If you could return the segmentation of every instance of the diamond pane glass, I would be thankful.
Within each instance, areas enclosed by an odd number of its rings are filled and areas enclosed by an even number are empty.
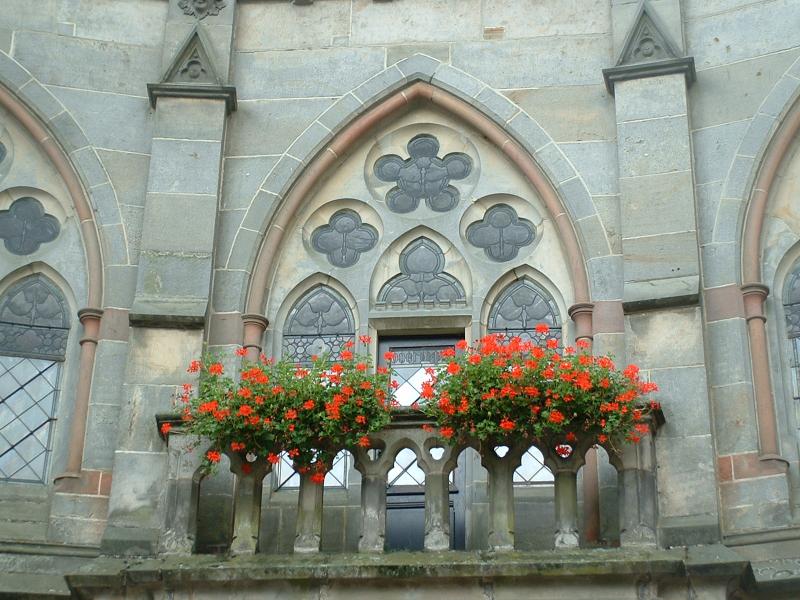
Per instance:
[[[423,382],[429,379],[429,373],[425,370],[435,366],[440,360],[442,351],[453,347],[452,343],[443,345],[412,347],[392,348],[396,355],[393,363],[392,376],[393,380],[397,382],[397,387],[394,394],[395,399],[400,406],[411,406],[419,400]]]
[[[387,480],[389,488],[396,486],[420,486],[424,485],[425,477],[424,473],[417,463],[417,457],[413,450],[405,448],[398,453],[393,466],[388,475]]]
[[[11,480],[44,483],[46,479],[47,460],[49,456],[52,424],[55,419],[55,411],[57,392],[56,383],[60,367],[60,362],[40,359],[0,356],[0,480]]]
[[[539,449],[535,447],[530,447],[523,456],[520,466],[514,473],[513,480],[515,485],[551,485],[554,480],[552,472],[544,465],[543,456]]]
[[[276,481],[276,489],[298,489],[300,485],[300,475],[294,470],[291,458],[284,452],[279,455],[280,460],[275,466],[275,470],[274,481]],[[324,485],[327,488],[347,488],[347,476],[349,467],[350,453],[345,450],[341,450],[334,458],[332,468],[326,475]]]

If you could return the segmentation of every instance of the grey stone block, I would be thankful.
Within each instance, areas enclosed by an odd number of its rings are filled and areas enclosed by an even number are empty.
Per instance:
[[[300,169],[301,165],[300,161],[288,155],[284,155],[278,162],[267,177],[262,189],[282,197],[296,173]]]
[[[395,58],[399,52],[395,49],[393,53],[391,47],[387,51],[387,64],[391,65],[397,62],[397,66],[409,82],[415,80],[430,81],[440,64],[442,59],[438,59],[421,50],[403,59],[390,60],[388,56],[391,52]],[[446,47],[447,55],[444,62],[449,61],[449,47]]]
[[[723,505],[728,509],[743,506],[748,506],[771,502],[784,503],[788,502],[785,477],[775,476],[744,480],[740,480],[720,485],[720,498]]]
[[[177,382],[173,385],[140,385],[126,384],[123,389],[123,400],[129,420],[120,430],[119,447],[133,450],[149,452],[166,452],[166,444],[161,438],[156,426],[155,415],[176,412],[178,403],[176,397],[178,387]]]
[[[237,234],[247,211],[243,209],[239,210],[231,210],[221,211],[219,216],[214,251],[218,259],[225,262],[230,252]]]
[[[790,107],[792,102],[797,96],[800,89],[800,83],[795,77],[783,76],[774,86],[764,101],[760,108],[759,112],[769,116],[778,117],[782,116]]]
[[[114,266],[106,266],[105,271],[105,280],[104,301],[106,306],[121,308],[126,308],[130,307],[133,301],[135,292],[138,268],[134,265],[116,265]]]
[[[796,51],[777,53],[765,56],[751,56],[748,60],[701,71],[698,85],[693,85],[689,90],[691,120],[693,127],[700,128],[752,118],[776,81],[780,78],[798,55]],[[720,102],[719,97],[726,97],[726,102]]]
[[[221,146],[220,142],[190,141],[181,141],[161,139],[154,139],[152,143],[152,153],[148,186],[148,192],[216,195],[218,186]]]
[[[336,133],[350,121],[367,108],[352,94],[348,93],[331,105],[330,108],[319,117],[318,121],[333,132]]]
[[[536,153],[535,158],[538,164],[543,167],[545,171],[555,186],[570,179],[574,178],[577,174],[571,164],[566,158],[557,145],[552,143],[543,147]]]
[[[733,160],[725,184],[722,197],[746,199],[749,195],[750,190],[749,185],[754,174],[754,168],[755,162],[753,158],[741,156],[736,156]]]
[[[272,51],[245,53],[237,53],[232,80],[237,82],[237,93],[242,100],[272,98],[298,98],[318,96],[340,96],[384,69],[385,55],[383,48],[331,48],[323,50]]]
[[[272,155],[284,153],[293,140],[299,136],[318,116],[331,106],[332,100],[328,98],[308,98],[304,99],[256,101],[240,102],[238,110],[230,116],[226,144],[226,156],[243,156]]]
[[[674,277],[682,277],[699,274],[696,233],[692,231],[673,233],[633,238],[623,238],[623,249],[626,257],[625,276],[625,281],[643,281]]]
[[[125,95],[57,87],[48,88],[70,113],[85,133],[91,144],[97,147],[120,150],[145,154],[149,152],[153,133],[150,107],[147,99]]]
[[[674,74],[621,81],[616,83],[614,89],[615,94],[616,116],[618,122],[648,119],[670,116],[687,115],[686,84],[684,74]]]
[[[407,59],[416,55],[421,55],[435,59],[437,69],[439,63],[449,63],[450,59],[450,45],[446,44],[414,44],[390,46],[386,47],[386,64],[389,66]],[[399,65],[401,69],[407,76],[417,76],[421,77],[428,72],[421,64],[413,66],[409,63],[405,68]],[[431,72],[428,76],[428,81],[433,74]]]
[[[95,40],[89,40],[30,31],[18,31],[15,37],[15,58],[32,70],[33,75],[42,83],[61,86],[120,93],[132,96],[143,96],[146,83],[160,80],[160,49],[148,48]],[[89,69],[85,65],[103,65],[101,69]]]
[[[377,44],[401,44],[415,42],[447,42],[455,40],[474,39],[479,37],[481,30],[481,0],[461,0],[457,2],[444,2],[417,4],[399,14],[400,9],[393,2],[374,2],[374,0],[355,0],[352,7],[351,28],[351,43],[360,45]]]
[[[210,286],[211,260],[210,253],[185,253],[175,254],[166,252],[150,251],[144,250],[140,255],[138,279],[137,284],[137,299],[141,296],[156,298],[171,299],[202,299],[207,298]]]
[[[542,81],[547,81],[552,85],[582,85],[598,83],[602,69],[612,63],[610,40],[606,35],[592,36],[569,36],[520,40],[454,43],[450,54],[453,66],[472,74],[493,88],[500,89],[536,87]]]
[[[643,369],[668,368],[704,364],[704,354],[702,332],[702,316],[698,307],[664,309],[659,311],[636,313],[626,316],[626,356],[637,358],[635,363]],[[680,348],[682,352],[675,352],[675,348]]]
[[[695,195],[698,211],[698,236],[701,244],[710,243],[713,239],[713,235],[716,223],[723,185],[723,182],[715,182],[707,184],[696,186],[695,191]]]
[[[623,308],[627,311],[638,311],[667,308],[677,306],[691,306],[697,304],[699,300],[699,275],[686,276],[636,281],[626,281],[623,302]]]
[[[393,66],[380,72],[369,79],[352,91],[353,95],[366,105],[369,106],[377,102],[379,99],[404,86],[406,82],[406,77],[397,66]]]
[[[245,3],[237,6],[237,14],[236,45],[239,50],[300,49],[318,48],[331,46],[334,38],[338,36],[349,36],[351,7],[349,3],[331,2],[319,2],[307,10],[290,2],[280,3]],[[269,23],[269,27],[264,27],[264,23]]]
[[[573,220],[580,220],[596,214],[596,210],[593,202],[580,177],[575,177],[560,184],[557,188],[558,193],[564,201]]]
[[[33,78],[31,74],[16,61],[4,53],[0,53],[0,79],[12,90],[20,88]]]
[[[121,205],[120,210],[123,225],[125,229],[128,246],[129,257],[131,264],[138,264],[138,256],[141,248],[142,234],[142,226],[144,218],[144,208],[136,206]]]
[[[534,155],[542,148],[551,142],[551,139],[535,120],[522,111],[508,122],[507,126],[514,138],[529,154]]]
[[[90,193],[91,202],[96,212],[98,219],[98,223],[102,225],[117,224],[122,222],[121,215],[114,190],[110,182],[107,182],[91,188]]]
[[[53,495],[51,507],[51,516],[57,518],[71,518],[103,520],[107,517],[108,498],[104,497],[57,493]]]
[[[754,403],[752,395],[752,384],[748,382],[715,387],[711,387],[710,394],[714,417],[715,444],[718,456],[745,452],[758,452],[758,444]],[[712,363],[720,359],[716,356],[712,356]]]
[[[787,505],[783,503],[763,502],[756,505],[737,507],[723,510],[723,525],[726,533],[742,533],[750,531],[757,531],[785,527],[789,520],[789,511]]]
[[[121,401],[121,389],[119,384],[124,378],[128,353],[128,342],[112,340],[100,340],[96,351],[91,400],[91,405],[101,407],[106,406],[119,408]]]
[[[104,533],[106,526],[106,520],[84,519],[80,519],[61,517],[63,518],[51,518],[47,536],[49,541],[64,544],[90,546],[98,546]]]
[[[217,312],[230,312],[242,309],[242,301],[250,275],[245,271],[236,271],[219,269],[214,272],[213,301],[213,309]]]
[[[56,116],[64,110],[64,106],[55,98],[51,92],[46,89],[36,81],[31,80],[20,89],[20,93],[26,102],[46,121]]]
[[[70,114],[65,111],[52,118],[49,123],[50,127],[54,130],[55,138],[67,152],[71,152],[75,150],[87,147],[89,142],[84,133],[77,124]]]
[[[626,177],[674,171],[685,171],[691,168],[687,117],[681,116],[618,124],[619,154],[619,173],[621,177]]]
[[[477,96],[486,85],[474,77],[459,69],[449,65],[443,64],[438,68],[431,81],[435,85],[453,93],[457,96],[463,98],[473,98]]]
[[[110,524],[102,534],[101,551],[105,554],[115,556],[146,556],[153,555],[157,552],[160,533],[160,528],[152,527],[145,528],[136,526],[123,527]]]
[[[800,32],[792,25],[796,20],[795,7],[790,3],[759,3],[743,6],[737,10],[729,10],[715,17],[686,21],[685,34],[688,46],[688,54],[695,56],[699,69],[741,61],[754,56],[761,56],[798,46],[800,42]]]
[[[119,204],[142,207],[144,206],[150,158],[148,154],[139,154],[98,149],[97,154],[106,171],[115,191]]]
[[[299,159],[305,164],[309,164],[322,148],[329,142],[332,137],[332,132],[318,122],[314,122],[294,141],[287,151],[287,154]]]
[[[740,230],[739,216],[741,212],[742,202],[739,198],[723,198],[720,202],[716,221],[716,225],[714,233],[714,241],[719,242],[729,242],[736,241]]]
[[[618,186],[616,145],[612,142],[599,142],[569,143],[559,145],[559,147],[578,172],[584,182],[589,193],[593,195],[611,195],[619,193]]]
[[[675,517],[713,515],[717,512],[715,473],[711,435],[676,438],[656,438],[656,452],[658,464],[658,481],[659,513],[661,517]]]
[[[240,229],[237,235],[226,266],[227,269],[236,270],[248,270],[252,267],[252,263],[261,235],[256,231],[244,229]]]
[[[700,256],[703,266],[703,288],[716,287],[736,283],[736,276],[738,265],[737,245],[731,241],[723,243],[712,243],[701,246]]]
[[[622,254],[622,243],[619,208],[619,196],[592,196],[592,200],[607,236],[612,254]]]
[[[277,198],[274,194],[260,190],[254,199],[243,220],[242,227],[260,232],[262,235],[266,230],[269,220],[273,212]]]
[[[695,178],[697,183],[701,184],[724,179],[735,154],[747,129],[748,123],[744,122],[725,124],[692,132],[692,141],[695,158]]]
[[[727,319],[720,321],[711,322],[706,325],[709,348],[714,348],[713,357],[709,365],[709,381],[712,386],[724,386],[737,383],[746,383],[751,381],[750,361],[740,358],[747,355],[749,344],[745,323],[743,319]]]
[[[762,114],[757,114],[753,118],[749,125],[736,154],[749,157],[757,157],[765,147],[770,137],[771,130],[777,125],[777,120],[773,117]]]
[[[575,222],[576,227],[582,240],[585,255],[588,259],[611,255],[610,246],[603,226],[598,216],[594,215],[581,219]]]
[[[93,148],[82,148],[71,153],[71,157],[76,165],[81,176],[88,188],[108,183],[108,177]]]
[[[662,369],[653,369],[649,371],[650,379],[659,385],[659,391],[652,396],[661,403],[666,422],[658,431],[658,437],[681,438],[685,436],[708,435],[711,428],[709,406],[705,392],[707,388],[706,369],[704,365],[685,366]]]
[[[621,300],[623,296],[623,257],[620,255],[611,255],[598,258],[590,259],[586,261],[592,300]]]
[[[236,157],[226,158],[223,165],[222,202],[222,210],[243,209],[248,208],[256,195],[261,184],[277,162],[279,157],[274,156],[270,157]]]
[[[704,516],[663,518],[659,520],[658,538],[660,545],[668,548],[673,547],[706,545],[715,543],[720,540],[720,529],[717,517],[713,515],[702,515]]]
[[[504,96],[487,87],[480,92],[476,98],[476,102],[481,106],[482,111],[492,117],[501,125],[510,120],[521,110],[511,102]]]
[[[616,127],[614,101],[603,85],[585,85],[583,86],[551,86],[534,89],[507,90],[503,92],[515,103],[547,129],[547,133],[559,142],[574,141],[614,140],[616,136]]]
[[[105,249],[104,256],[107,265],[122,265],[129,264],[129,258],[124,227],[121,223],[102,226],[100,228],[100,236]]]
[[[623,236],[627,238],[665,233],[691,231],[696,229],[694,207],[692,173],[687,171],[621,178],[618,182],[620,186]]]
[[[224,132],[226,115],[226,105],[224,100],[168,97],[161,97],[158,101],[156,111],[156,119],[155,136],[161,138],[222,141]]]
[[[217,204],[216,196],[195,194],[185,195],[148,193],[145,207],[142,238],[142,249],[180,253],[211,253],[213,249]],[[191,219],[191,227],[173,226],[186,221]]]

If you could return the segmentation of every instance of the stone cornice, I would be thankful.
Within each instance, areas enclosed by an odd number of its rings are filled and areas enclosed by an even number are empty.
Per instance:
[[[615,91],[615,84],[621,81],[681,73],[685,75],[687,87],[691,85],[696,79],[694,57],[684,57],[682,58],[673,58],[651,62],[622,65],[603,69],[603,75],[607,89],[613,95]]]

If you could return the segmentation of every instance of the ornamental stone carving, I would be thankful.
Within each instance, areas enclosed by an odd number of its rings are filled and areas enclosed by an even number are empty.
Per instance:
[[[53,216],[45,213],[44,209],[39,201],[31,197],[23,197],[14,201],[8,210],[0,211],[0,237],[3,241],[6,249],[13,254],[22,256],[31,254],[37,251],[42,244],[55,240],[60,231],[59,221]]]
[[[409,158],[405,159],[393,154],[380,157],[375,163],[373,169],[375,176],[380,180],[386,182],[395,182],[396,186],[389,190],[385,197],[388,208],[393,212],[402,214],[414,211],[423,198],[429,208],[437,212],[447,212],[456,206],[460,198],[459,191],[449,182],[466,178],[473,169],[472,159],[466,154],[459,152],[450,153],[442,158],[438,157],[440,143],[435,136],[428,134],[421,134],[412,138],[407,145]]]
[[[489,259],[498,262],[507,262],[517,257],[520,248],[530,245],[534,241],[535,231],[534,224],[525,219],[520,218],[512,207],[505,204],[498,204],[488,209],[482,220],[470,224],[466,231],[466,237],[469,243],[478,248],[482,248]]]
[[[509,284],[496,299],[491,308],[488,321],[488,331],[494,333],[503,333],[517,336],[543,344],[547,335],[535,333],[535,326],[540,323],[547,324],[550,328],[550,337],[561,338],[561,325],[557,306],[552,298],[548,294],[526,279],[520,279]]]
[[[387,305],[430,304],[437,305],[464,304],[466,299],[464,289],[459,281],[444,271],[445,259],[443,252],[436,243],[425,237],[420,237],[408,245],[401,253],[399,263],[401,274],[394,277],[384,284],[377,296],[378,303]]]
[[[332,215],[328,224],[315,229],[311,236],[311,245],[318,252],[325,254],[331,264],[338,267],[349,267],[355,265],[359,260],[361,253],[368,251],[375,247],[379,237],[376,229],[368,224],[363,224],[360,216],[353,209],[342,209]]]
[[[184,14],[194,16],[199,20],[201,20],[208,16],[213,16],[218,15],[221,10],[226,6],[226,0],[179,0],[178,6],[183,10]]]
[[[282,353],[285,358],[290,358],[298,362],[308,362],[312,355],[320,355],[329,351],[333,356],[338,356],[344,343],[352,339],[355,333],[354,319],[351,311],[344,299],[336,291],[326,286],[320,285],[311,289],[294,304],[287,317],[283,333]]]

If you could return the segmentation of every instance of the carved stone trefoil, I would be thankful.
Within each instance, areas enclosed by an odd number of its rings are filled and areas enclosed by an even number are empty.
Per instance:
[[[467,154],[459,152],[450,153],[442,158],[438,157],[440,143],[435,136],[428,134],[421,134],[412,138],[407,145],[409,158],[405,159],[393,154],[380,157],[373,167],[374,174],[380,180],[386,182],[395,182],[396,186],[388,191],[385,197],[388,208],[393,212],[402,214],[414,211],[423,199],[431,210],[438,212],[447,212],[456,206],[460,198],[459,190],[450,184],[451,181],[465,179],[472,171],[473,165],[472,160]]]

